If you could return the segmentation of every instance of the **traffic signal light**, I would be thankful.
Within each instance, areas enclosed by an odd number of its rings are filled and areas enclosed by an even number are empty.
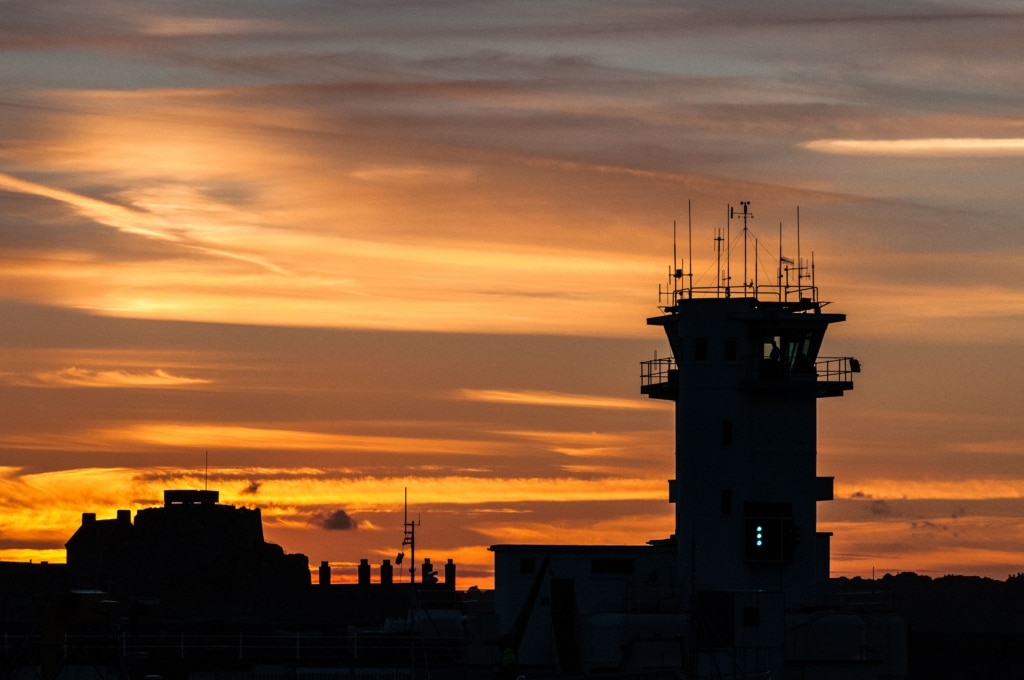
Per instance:
[[[783,557],[783,542],[782,519],[778,518],[746,518],[746,534],[745,538],[746,546],[746,559],[752,561],[781,561]]]
[[[792,559],[798,541],[797,530],[791,517],[748,517],[745,521],[745,556],[748,561],[763,562],[780,562]]]

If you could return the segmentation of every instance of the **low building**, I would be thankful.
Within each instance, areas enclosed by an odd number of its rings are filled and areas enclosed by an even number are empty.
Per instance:
[[[216,600],[232,599],[257,589],[310,586],[308,558],[300,554],[286,554],[281,547],[264,540],[260,510],[219,504],[219,492],[207,490],[167,490],[164,495],[164,506],[138,510],[133,524],[129,510],[119,510],[115,519],[97,519],[93,512],[83,513],[81,526],[66,543],[69,584],[73,589],[97,589],[116,595],[136,596],[143,595],[173,599],[185,595]]]

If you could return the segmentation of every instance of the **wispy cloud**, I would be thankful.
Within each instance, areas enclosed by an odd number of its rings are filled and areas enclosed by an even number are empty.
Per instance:
[[[453,455],[494,455],[507,446],[499,442],[439,437],[412,437],[337,433],[241,425],[133,422],[128,424],[77,432],[14,434],[0,435],[0,443],[11,448],[39,450],[64,450],[70,447],[98,451],[134,449],[140,447],[155,450],[164,448],[201,450],[214,448],[224,451],[241,450],[382,453],[401,456],[413,456],[427,453]]]
[[[514,544],[521,543],[546,544],[551,543],[593,545],[595,536],[601,536],[600,545],[636,545],[639,539],[647,540],[666,537],[674,531],[673,522],[669,513],[659,516],[632,514],[610,519],[601,518],[588,520],[571,519],[558,523],[523,520],[513,523],[500,523],[482,522],[477,530],[487,536],[490,542],[497,544]],[[637,527],[643,527],[644,536],[637,536]]]
[[[212,380],[175,375],[162,369],[156,369],[146,372],[136,372],[122,369],[102,370],[69,367],[55,371],[35,373],[34,378],[41,384],[55,386],[123,388],[154,388],[185,387],[210,384]]]
[[[971,500],[1018,498],[1024,497],[1024,479],[987,478],[935,479],[919,479],[915,480],[874,478],[876,479],[864,479],[851,483],[847,481],[836,481],[836,497],[883,499],[913,499],[917,500],[934,499]]]
[[[593,395],[540,391],[520,390],[487,390],[466,388],[457,391],[457,398],[473,401],[520,405],[562,407],[567,408],[648,410],[658,408],[658,404],[642,398],[626,399]]]
[[[1005,156],[1013,157],[1024,156],[1024,138],[923,138],[919,139],[865,140],[849,139],[823,139],[804,142],[800,147],[813,151],[832,154],[874,156],[968,157]]]
[[[1007,439],[1003,440],[990,440],[958,443],[954,443],[951,448],[956,451],[966,454],[994,454],[1014,456],[1019,456],[1024,454],[1024,439]]]
[[[437,453],[474,455],[495,454],[497,447],[495,443],[445,438],[359,435],[234,425],[148,423],[135,423],[128,426],[95,432],[99,440],[125,444],[184,447],[219,448],[223,450],[253,448],[279,450],[376,452],[403,455]]]

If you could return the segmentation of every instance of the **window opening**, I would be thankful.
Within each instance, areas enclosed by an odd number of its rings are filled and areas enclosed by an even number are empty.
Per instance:
[[[737,357],[737,342],[736,338],[727,338],[724,340],[723,351],[723,357],[725,361],[735,361]]]
[[[699,337],[694,339],[694,361],[698,361],[702,362],[707,360],[708,356],[708,339],[704,337]]]
[[[723,489],[721,492],[721,515],[732,515],[732,489]]]

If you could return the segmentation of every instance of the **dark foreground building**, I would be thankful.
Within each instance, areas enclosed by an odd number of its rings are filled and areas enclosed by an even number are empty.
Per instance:
[[[443,565],[445,580],[434,583],[394,583],[389,559],[382,563],[377,581],[371,582],[370,565],[363,559],[355,585],[332,585],[327,565],[321,567],[322,582],[312,584],[306,555],[284,553],[280,546],[264,542],[260,510],[220,504],[218,491],[166,490],[164,506],[139,510],[133,522],[129,511],[118,511],[115,519],[101,519],[84,512],[82,524],[67,543],[67,565],[0,565],[0,621],[2,678],[193,678],[199,680],[255,678],[339,677],[420,677],[428,668],[432,678],[487,676],[493,672],[497,650],[493,610],[489,597],[476,591],[457,593],[454,563]],[[425,559],[421,573],[434,574],[434,567]]]
[[[281,547],[264,541],[261,510],[220,504],[218,490],[167,490],[164,495],[164,506],[139,510],[133,523],[129,510],[118,510],[116,519],[100,520],[92,513],[84,513],[81,526],[66,544],[69,584],[72,588],[98,590],[117,595],[149,595],[172,601],[197,599],[205,603],[238,602],[254,592],[298,590],[310,584],[308,557],[300,554],[285,554]]]

